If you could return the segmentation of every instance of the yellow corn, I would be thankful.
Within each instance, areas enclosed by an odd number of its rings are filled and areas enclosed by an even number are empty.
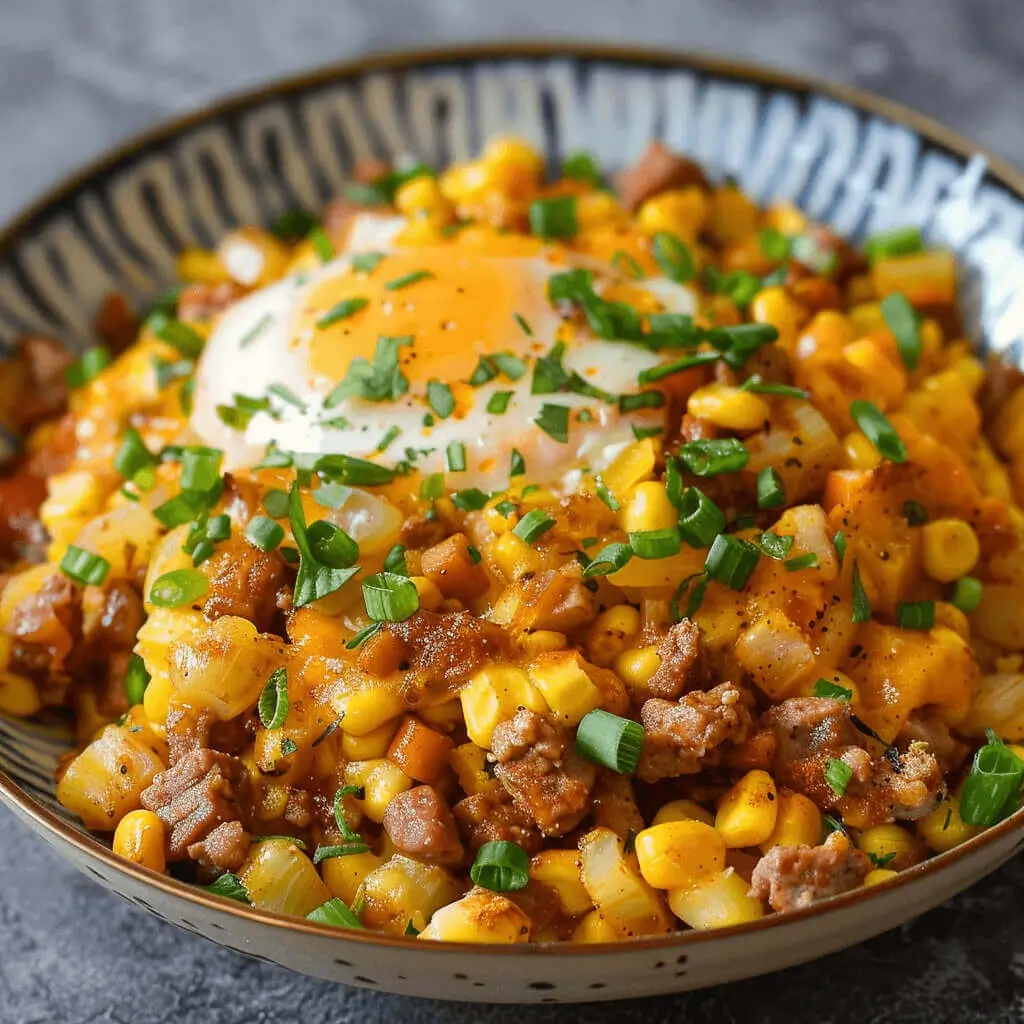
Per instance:
[[[412,780],[389,761],[382,759],[371,759],[365,761],[349,762],[345,767],[345,785],[361,786],[364,790],[364,798],[356,801],[358,807],[371,820],[378,823],[383,821],[385,809],[394,797],[412,787]]]
[[[528,167],[538,179],[544,168],[543,158],[536,148],[521,138],[509,136],[499,136],[488,141],[480,156],[481,163],[490,167],[506,165],[516,165]]]
[[[774,780],[767,772],[757,769],[747,773],[721,798],[714,823],[728,848],[757,846],[766,841],[772,834],[776,826],[778,811],[778,801]]]
[[[652,824],[656,826],[664,823],[693,820],[709,825],[714,825],[714,815],[696,802],[688,799],[680,799],[666,803],[656,812]]]
[[[629,605],[617,605],[600,613],[597,617],[587,633],[586,642],[587,651],[590,659],[594,664],[604,667],[610,665],[618,655],[622,653],[639,633],[641,626],[641,616],[639,610]]]
[[[646,438],[630,444],[617,456],[602,474],[602,481],[620,501],[624,501],[632,488],[642,481],[650,478],[654,471],[657,450],[652,438]]]
[[[584,917],[574,931],[571,942],[586,944],[595,944],[618,941],[619,937],[618,933],[607,920],[597,910],[593,910]]]
[[[416,588],[419,598],[419,606],[428,611],[437,611],[441,606],[444,600],[443,595],[434,582],[423,576],[413,576],[409,578]]]
[[[520,907],[509,899],[495,892],[479,888],[472,890],[459,900],[441,908],[435,912],[426,928],[421,931],[419,938],[423,940],[454,941],[484,944],[512,944],[529,941],[531,929],[530,919]]]
[[[774,228],[787,235],[801,234],[807,229],[808,223],[806,216],[797,207],[790,203],[779,201],[771,204],[765,209],[764,214],[765,225]]]
[[[405,934],[410,921],[417,930],[422,931],[430,918],[437,910],[459,898],[464,887],[445,869],[413,860],[400,855],[396,855],[367,875],[361,889],[360,896],[365,902],[362,920],[366,927],[399,935]]]
[[[687,411],[691,416],[708,421],[727,430],[742,431],[753,431],[761,428],[769,418],[769,406],[759,395],[732,386],[721,384],[709,384],[694,391],[687,403]]]
[[[531,859],[530,878],[545,885],[554,891],[558,898],[561,912],[568,916],[579,916],[592,910],[593,903],[580,878],[581,860],[579,853],[574,850],[551,849],[542,851]]]
[[[898,877],[899,872],[888,869],[872,869],[865,877],[863,884],[866,887],[879,885]]]
[[[396,192],[394,201],[397,209],[410,218],[439,218],[443,223],[448,221],[455,215],[451,204],[442,192],[437,180],[431,177],[424,176],[415,178],[401,186]]]
[[[714,190],[711,200],[711,208],[710,233],[721,243],[727,245],[733,244],[751,235],[756,231],[759,212],[755,204],[738,188],[727,185]]]
[[[916,821],[917,832],[931,850],[937,853],[945,852],[958,846],[982,832],[983,827],[968,825],[960,816],[958,796],[949,795],[934,811]]]
[[[910,867],[922,860],[921,842],[904,828],[895,824],[882,824],[864,830],[856,837],[856,844],[860,850],[872,857],[872,863],[884,862],[881,865],[897,872]]]
[[[758,292],[751,303],[750,311],[752,319],[758,323],[766,323],[775,326],[779,333],[778,343],[788,350],[795,344],[800,327],[804,317],[801,308],[787,293],[782,287],[771,286]]]
[[[363,736],[374,731],[385,723],[401,714],[405,708],[403,698],[397,687],[385,680],[373,685],[363,685],[339,691],[331,699],[331,704],[336,714],[343,718],[345,733],[355,736]]]
[[[596,191],[579,196],[577,200],[577,219],[579,226],[583,229],[618,224],[628,219],[626,212],[610,193],[602,191]]]
[[[664,231],[680,236],[685,240],[693,240],[703,228],[709,215],[708,197],[702,189],[692,186],[685,188],[664,191],[644,201],[637,212],[637,225],[642,231],[652,234]]]
[[[691,885],[723,870],[726,862],[726,845],[713,827],[696,820],[682,820],[655,825],[640,831],[635,840],[635,849],[641,873],[646,882],[657,889],[669,889]]]
[[[928,575],[940,582],[952,582],[970,573],[976,564],[980,555],[980,543],[974,530],[966,521],[953,518],[943,518],[925,524],[922,528],[922,559],[924,568]]]
[[[367,733],[357,736],[344,732],[341,741],[342,753],[347,760],[354,761],[362,761],[384,757],[397,729],[399,720],[395,718],[386,722]]]
[[[590,711],[598,707],[601,702],[601,694],[582,666],[578,652],[565,650],[552,652],[535,659],[529,669],[529,679],[543,697],[550,709],[561,723],[567,726],[575,726]]]
[[[424,723],[446,733],[451,732],[463,724],[461,705],[456,697],[452,697],[438,704],[420,707],[418,713]]]
[[[0,713],[14,718],[27,718],[39,712],[42,707],[42,702],[32,681],[26,677],[13,672],[0,672]]]
[[[113,836],[112,845],[113,852],[127,860],[161,873],[166,870],[165,842],[165,827],[162,821],[154,812],[147,810],[136,810],[127,814],[118,824]]]
[[[497,570],[509,584],[527,573],[535,573],[541,568],[541,558],[539,552],[511,532],[507,532],[494,539],[488,546],[487,553]]]
[[[674,527],[678,522],[679,514],[668,498],[666,489],[663,483],[656,481],[646,481],[638,484],[633,490],[623,507],[620,516],[622,528],[628,532],[638,532],[658,530]]]
[[[177,275],[181,280],[190,282],[219,283],[229,281],[229,274],[216,252],[189,245],[180,253],[177,260]]]
[[[966,643],[970,643],[971,636],[969,619],[965,613],[950,603],[942,601],[935,601],[935,621],[937,626],[942,626],[953,631]]]
[[[626,650],[615,659],[614,668],[617,674],[633,689],[642,693],[648,682],[660,665],[660,659],[655,645]]]
[[[286,785],[275,783],[271,783],[258,788],[259,796],[255,811],[257,818],[263,821],[273,821],[282,817],[286,810],[290,791]],[[255,779],[261,778],[261,774],[254,761],[249,774]]]
[[[864,383],[868,389],[873,400],[883,409],[894,408],[902,399],[906,390],[906,373],[901,367],[897,367],[885,354],[877,343],[870,338],[862,338],[843,346],[842,354],[845,362]]]
[[[349,906],[356,900],[359,889],[368,875],[384,863],[383,859],[370,851],[339,857],[329,858],[321,863],[321,872],[323,880],[333,896],[341,898]]]
[[[758,919],[764,916],[764,909],[760,900],[748,895],[749,885],[732,867],[696,884],[670,890],[668,894],[668,903],[673,913],[686,924],[697,931],[726,927]]]
[[[522,634],[518,638],[519,647],[526,656],[533,656],[565,649],[568,644],[566,634],[557,631],[541,629]]]
[[[861,471],[869,471],[875,469],[881,462],[881,455],[875,447],[862,432],[856,431],[845,435],[842,442],[846,464],[846,468]]]
[[[461,691],[460,696],[467,733],[470,739],[481,748],[489,749],[494,729],[500,722],[510,720],[520,706],[542,713],[547,710],[547,705],[542,695],[531,682],[529,676],[521,669],[509,666],[492,666],[479,671]]]
[[[437,179],[442,194],[456,204],[469,202],[478,196],[489,183],[489,173],[482,163],[472,162],[473,163],[453,164]]]
[[[816,805],[809,799],[801,794],[789,792],[780,792],[777,799],[778,807],[775,827],[769,837],[760,846],[763,853],[777,846],[814,846],[820,843],[822,832],[822,816]]]
[[[469,742],[457,746],[449,755],[449,764],[455,773],[461,788],[468,795],[494,792],[500,788],[500,784],[495,777],[486,771],[486,752],[474,743]]]

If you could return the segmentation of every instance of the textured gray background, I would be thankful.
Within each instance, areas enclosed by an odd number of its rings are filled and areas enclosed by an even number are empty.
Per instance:
[[[718,51],[862,85],[925,111],[1019,164],[1024,164],[1019,114],[1024,85],[1024,23],[1021,0],[563,0],[286,0],[0,0],[0,221],[69,169],[152,121],[270,78],[373,50],[476,39],[580,37]],[[6,812],[0,810],[0,1021],[32,1024],[66,1022],[260,1024],[264,1022],[488,1021],[595,1022],[783,1022],[787,1024],[1024,1021],[1024,909],[1020,909],[1024,859],[954,901],[895,933],[806,967],[718,990],[641,1002],[536,1010],[448,1005],[368,993],[314,981],[228,953],[131,908],[72,870]]]

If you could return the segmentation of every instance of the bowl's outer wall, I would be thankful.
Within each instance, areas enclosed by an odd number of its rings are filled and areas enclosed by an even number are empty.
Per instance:
[[[468,52],[462,56],[384,60],[319,76],[250,98],[154,134],[35,209],[0,238],[0,342],[9,347],[27,330],[57,336],[80,348],[96,342],[89,327],[104,294],[117,289],[141,306],[173,280],[176,254],[186,245],[209,246],[237,223],[264,223],[296,205],[316,210],[341,190],[357,158],[412,155],[437,164],[468,159],[494,134],[516,134],[539,146],[553,166],[569,151],[589,148],[609,170],[630,161],[653,136],[695,157],[719,177],[732,176],[759,202],[788,199],[847,236],[910,224],[921,227],[929,243],[952,247],[962,263],[965,324],[979,348],[1021,363],[1024,333],[1024,202],[990,173],[982,156],[966,158],[903,125],[827,95],[746,70],[626,56],[531,54],[508,56]],[[935,905],[990,871],[1011,854],[1019,831],[1004,827],[936,870],[916,870],[887,897],[878,891],[767,927],[723,933],[710,940],[620,947],[613,953],[593,948],[511,955],[505,949],[460,949],[416,943],[363,941],[293,926],[286,931],[251,914],[183,897],[175,883],[152,884],[144,871],[117,868],[54,801],[53,769],[72,742],[60,722],[30,723],[0,719],[0,771],[0,797],[76,864],[133,902],[224,945],[319,976],[409,994],[496,1001],[570,1001],[663,993],[763,973],[819,956],[883,931]]]

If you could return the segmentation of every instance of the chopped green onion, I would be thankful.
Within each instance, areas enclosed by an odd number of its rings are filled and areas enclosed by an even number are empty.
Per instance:
[[[388,572],[381,572],[368,577],[362,584],[364,602],[368,616],[374,621],[398,622],[407,619],[419,609],[419,596],[415,585],[408,577]]]
[[[624,250],[620,249],[614,253],[610,264],[617,269],[623,270],[635,279],[640,280],[645,279],[646,275],[642,267],[632,255]]]
[[[492,394],[489,399],[485,410],[490,414],[495,415],[503,415],[507,410],[514,393],[511,391],[497,391]]]
[[[352,257],[351,262],[352,269],[356,271],[369,274],[373,272],[377,267],[386,257],[386,253],[375,251],[369,251],[357,254]]]
[[[1024,762],[989,730],[989,742],[976,752],[959,798],[959,809],[962,820],[968,824],[988,827],[998,822],[1017,809],[1020,799],[1021,782],[1024,777]]]
[[[99,585],[103,583],[110,571],[110,564],[105,558],[74,545],[69,545],[60,562],[60,570],[67,577],[82,585]]]
[[[139,655],[134,653],[130,655],[125,677],[124,684],[126,697],[129,707],[137,706],[143,702],[145,692],[151,678],[143,660]]]
[[[596,553],[583,569],[583,577],[587,579],[599,576],[609,575],[624,567],[632,559],[633,551],[629,545],[622,543],[613,543],[606,546]]]
[[[803,389],[789,385],[763,381],[759,375],[753,375],[744,381],[740,386],[740,390],[753,393],[803,400],[810,398],[810,393]]]
[[[777,508],[785,505],[786,499],[783,479],[776,469],[772,467],[766,467],[759,472],[756,483],[757,493],[757,503],[759,508],[764,510]]]
[[[518,381],[527,372],[527,366],[524,361],[510,352],[496,352],[488,357],[500,373],[512,381]]]
[[[598,189],[602,187],[604,182],[598,161],[592,153],[580,150],[567,154],[562,163],[561,173],[564,178],[582,181]]]
[[[517,448],[513,448],[510,457],[510,466],[509,473],[510,477],[523,476],[526,472],[525,460]]]
[[[853,771],[848,764],[837,758],[830,758],[824,772],[825,778],[836,797],[842,798],[845,794],[847,787],[853,776]]]
[[[710,546],[717,535],[726,529],[726,517],[716,503],[696,487],[690,487],[683,492],[679,504],[680,517],[678,529],[683,540],[695,548],[705,548]]]
[[[307,233],[306,238],[323,264],[328,263],[335,257],[335,250],[333,244],[321,225],[316,225]]]
[[[896,608],[896,623],[900,628],[918,630],[930,630],[935,624],[935,601],[923,601],[921,602],[898,602]]]
[[[374,635],[380,631],[383,626],[382,622],[373,622],[356,633],[345,645],[346,649],[351,650],[357,649],[361,646]]]
[[[307,919],[316,923],[338,927],[360,929],[364,927],[358,919],[340,898],[335,897],[316,908],[307,915]]]
[[[561,443],[568,443],[568,425],[569,411],[568,407],[555,404],[544,403],[539,412],[532,422],[555,440]]]
[[[510,892],[522,889],[528,884],[530,860],[523,848],[512,842],[503,840],[485,842],[479,849],[474,862],[470,869],[470,877],[473,883],[494,892]]]
[[[922,345],[920,334],[920,317],[904,295],[897,291],[883,298],[880,305],[885,322],[895,338],[898,351],[905,366],[912,371],[918,367]]]
[[[790,242],[783,233],[774,227],[766,227],[759,232],[758,239],[761,251],[765,258],[773,262],[780,262],[788,259],[790,248]]]
[[[288,513],[288,493],[280,489],[272,489],[265,494],[262,503],[264,508],[268,515],[275,519],[284,518]]]
[[[577,211],[577,197],[571,195],[552,198],[538,199],[531,202],[529,208],[529,220],[531,233],[546,238],[567,238],[576,235],[579,230]]]
[[[533,332],[529,324],[520,313],[517,312],[513,314],[513,318],[517,324],[526,336],[531,337],[533,336]]]
[[[325,329],[341,321],[349,318],[364,308],[368,303],[368,299],[361,297],[353,297],[341,300],[318,319],[316,325],[318,329]]]
[[[295,208],[284,212],[274,219],[270,229],[272,234],[283,240],[292,240],[306,235],[317,223],[315,218],[306,211],[300,208]]]
[[[370,848],[368,844],[360,838],[339,844],[318,846],[313,853],[313,864],[318,865],[325,860],[361,854],[368,852]]]
[[[447,419],[455,410],[455,400],[449,385],[437,380],[430,380],[427,385],[427,400],[432,410],[440,419]]]
[[[358,555],[358,546],[344,532],[325,521],[321,521],[308,530],[302,505],[298,482],[292,484],[289,496],[289,520],[300,558],[299,569],[294,588],[293,601],[296,607],[302,607],[340,589],[345,583],[359,572],[359,567],[353,564]],[[331,558],[331,563],[326,564],[319,559],[323,557]],[[317,542],[316,552],[313,545],[314,537]]]
[[[604,766],[620,774],[631,775],[636,769],[644,737],[644,731],[641,724],[600,709],[596,709],[587,713],[580,722],[577,728],[575,747],[577,754],[587,760]]]
[[[850,622],[857,623],[867,622],[871,619],[873,610],[862,583],[858,564],[854,560],[852,575],[852,585],[853,607]]]
[[[322,476],[336,482],[358,487],[379,485],[388,483],[395,479],[397,473],[395,469],[375,462],[341,454],[331,454],[320,457],[315,463],[314,470]]]
[[[420,281],[425,279],[429,279],[435,276],[432,272],[425,270],[417,270],[388,281],[384,285],[385,290],[391,291],[400,290]]]
[[[269,730],[280,728],[284,723],[287,717],[291,706],[288,690],[287,670],[283,667],[275,670],[266,681],[258,702],[258,713],[260,721],[265,728]]]
[[[161,311],[157,311],[151,314],[145,325],[161,340],[171,345],[187,358],[194,359],[202,353],[205,345],[204,339],[189,326]]]
[[[678,237],[667,232],[662,231],[654,234],[652,242],[652,255],[665,276],[678,283],[685,283],[693,279],[695,272],[694,260],[689,248]]]
[[[960,610],[964,612],[971,612],[976,610],[980,604],[983,590],[983,585],[977,578],[966,576],[956,581],[951,599],[951,603]]]
[[[615,496],[610,490],[601,480],[596,481],[596,492],[599,499],[613,512],[620,510],[621,504]]]
[[[770,532],[763,532],[759,539],[761,549],[769,557],[776,560],[785,560],[795,540],[792,536],[778,535]]]
[[[412,336],[382,336],[377,338],[373,363],[360,356],[353,358],[345,376],[323,400],[324,409],[333,409],[348,397],[357,397],[374,402],[392,402],[402,397],[408,390],[408,380],[402,372],[398,349],[411,345],[414,340]]]
[[[489,499],[487,494],[478,488],[468,488],[454,492],[451,496],[451,500],[456,507],[464,511],[472,511],[479,510],[485,507]]]
[[[307,543],[317,562],[332,569],[347,569],[355,563],[359,556],[359,549],[357,544],[346,532],[327,520],[320,520],[310,524],[306,532]]]
[[[396,544],[389,551],[384,560],[384,568],[386,572],[407,576],[409,575],[405,557],[406,547],[400,544]]]
[[[513,529],[513,534],[525,543],[532,544],[555,525],[556,520],[541,509],[533,509],[522,517]]]
[[[757,547],[748,542],[728,534],[719,534],[715,539],[708,553],[705,563],[705,569],[710,577],[736,591],[742,590],[759,563],[761,553]]]
[[[833,538],[833,545],[840,563],[842,563],[844,559],[847,547],[847,543],[845,535],[841,531],[837,531]]]
[[[818,558],[816,553],[809,552],[802,555],[789,559],[784,562],[784,566],[787,571],[793,572],[815,567],[818,565]]]
[[[903,515],[909,526],[918,526],[926,524],[929,520],[929,514],[926,508],[918,502],[913,500],[908,500],[904,502],[902,510]]]
[[[512,501],[508,499],[504,499],[495,505],[495,510],[501,515],[506,518],[511,514],[516,511],[518,506]]]
[[[877,450],[883,457],[895,463],[905,463],[907,458],[906,447],[896,431],[877,406],[865,400],[855,400],[850,407],[850,415]]]
[[[790,251],[793,258],[816,273],[823,275],[829,275],[834,271],[838,263],[838,257],[835,250],[826,246],[813,236],[808,234],[804,234],[793,237],[790,244]]]
[[[96,346],[86,350],[82,355],[79,360],[67,367],[64,372],[66,382],[70,388],[80,388],[94,379],[111,361],[111,356],[109,350],[102,346]]]
[[[690,472],[701,477],[706,477],[741,471],[749,460],[749,452],[741,442],[734,438],[722,439],[699,439],[688,442],[681,446],[679,456]]]
[[[203,887],[210,894],[248,904],[250,902],[248,892],[238,876],[232,873],[223,873],[214,882],[207,886]]]
[[[247,525],[246,532],[246,538],[255,546],[265,552],[274,551],[284,538],[284,529],[272,519],[258,514],[252,518]]]
[[[121,444],[113,459],[114,467],[125,480],[132,480],[140,470],[156,465],[158,460],[146,447],[138,431],[132,427],[127,427]]]
[[[923,252],[924,246],[919,228],[907,226],[901,228],[875,233],[867,237],[864,242],[863,251],[870,264],[886,259]]]
[[[664,406],[666,401],[664,393],[659,390],[649,390],[634,394],[624,394],[619,396],[619,408],[621,412],[626,413],[648,408],[659,408]]]
[[[476,367],[469,378],[468,383],[473,387],[479,387],[497,377],[499,373],[498,368],[491,359],[485,356],[480,356]]]
[[[691,618],[699,611],[705,595],[709,581],[709,577],[706,570],[683,579],[679,585],[670,603],[670,611],[673,621],[678,622],[684,617]],[[681,613],[679,606],[682,596],[690,589],[690,595],[685,613]]]
[[[221,483],[221,463],[224,453],[218,449],[198,446],[184,449],[182,456],[182,464],[180,484],[183,491],[207,494]]]
[[[632,432],[636,440],[641,440],[658,436],[664,433],[664,427],[660,426],[641,427],[631,423]]]
[[[637,375],[638,384],[643,385],[656,382],[668,377],[696,367],[712,364],[719,361],[722,357],[719,352],[700,352],[690,355],[684,356],[663,364],[642,371]]]
[[[420,499],[426,501],[435,501],[444,495],[444,476],[440,473],[434,473],[424,478],[421,482],[419,492]]]
[[[632,532],[629,534],[630,546],[634,554],[641,559],[657,559],[670,557],[679,553],[683,541],[678,527],[672,527],[658,530]]]
[[[151,587],[149,599],[153,605],[163,608],[175,608],[196,601],[207,593],[210,583],[204,574],[193,568],[174,570],[159,577]]]
[[[352,489],[342,484],[331,482],[325,482],[311,492],[311,499],[320,506],[334,510],[341,508],[348,500],[352,493]],[[287,505],[284,512],[287,513]]]
[[[812,692],[812,696],[820,698],[829,698],[844,701],[851,701],[853,696],[853,690],[842,686],[828,680],[821,678],[815,682]]]
[[[446,450],[446,463],[448,471],[453,472],[462,472],[466,470],[466,450],[465,446],[462,442],[454,441],[448,444]]]

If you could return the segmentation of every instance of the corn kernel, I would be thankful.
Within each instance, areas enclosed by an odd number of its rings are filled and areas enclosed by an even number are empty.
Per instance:
[[[426,218],[442,223],[450,221],[455,214],[451,204],[442,192],[437,180],[431,177],[424,176],[415,178],[401,186],[395,193],[395,206],[409,218],[419,217]]]
[[[642,876],[649,885],[662,890],[692,885],[725,869],[726,847],[721,837],[713,827],[696,820],[681,820],[654,825],[639,832],[635,840],[635,850]]]
[[[916,821],[917,833],[935,853],[942,853],[952,849],[981,833],[984,828],[966,824],[960,816],[958,796],[950,795],[932,812]]]
[[[872,869],[865,877],[863,884],[865,887],[869,887],[882,884],[898,877],[899,872],[887,869]]]
[[[343,718],[345,733],[354,736],[365,736],[402,713],[405,708],[403,697],[396,687],[384,680],[378,685],[370,685],[338,691],[331,699],[331,704],[336,714]]]
[[[474,743],[469,742],[457,746],[449,755],[449,763],[454,772],[463,791],[469,795],[495,792],[501,788],[497,779],[486,771],[486,752]]]
[[[367,761],[349,762],[345,767],[345,785],[363,786],[365,797],[357,801],[357,805],[370,820],[381,824],[387,806],[396,795],[412,788],[412,780],[389,761],[378,759],[372,759]]]
[[[694,885],[669,890],[668,901],[672,912],[687,925],[696,930],[707,930],[726,927],[758,919],[764,916],[764,909],[760,900],[748,894],[749,884],[731,867]]]
[[[42,707],[42,702],[34,684],[29,678],[16,673],[0,672],[0,713],[15,718],[27,718],[39,712]]]
[[[693,417],[708,421],[727,430],[747,432],[761,429],[769,418],[769,408],[767,402],[758,395],[729,385],[719,384],[710,384],[699,388],[688,398],[687,411]]]
[[[937,626],[942,626],[951,630],[967,643],[971,641],[970,623],[966,614],[951,603],[942,601],[935,601],[935,622]]]
[[[747,773],[721,798],[716,815],[715,825],[729,848],[739,848],[757,846],[769,839],[775,829],[778,813],[778,801],[774,780],[767,772],[757,769]]]
[[[519,648],[528,656],[534,656],[548,652],[562,650],[568,646],[566,634],[552,630],[534,630],[523,634],[518,639]]]
[[[871,857],[873,863],[899,871],[909,868],[921,860],[923,854],[920,841],[904,828],[895,824],[882,824],[863,830],[856,838],[857,847]]]
[[[846,460],[846,468],[863,472],[875,469],[881,462],[881,455],[875,447],[862,432],[856,431],[845,435],[842,442],[844,455]]]
[[[439,703],[419,707],[418,714],[424,723],[442,732],[449,733],[455,730],[463,724],[461,705],[456,695]]]
[[[652,824],[657,825],[672,822],[694,820],[710,825],[714,825],[714,815],[695,801],[687,799],[680,799],[666,803],[656,812]]]
[[[965,520],[945,518],[926,523],[922,528],[922,558],[924,569],[930,577],[940,582],[952,582],[970,573],[976,564],[980,555],[980,543],[974,530]]]
[[[521,669],[509,666],[492,666],[479,671],[461,691],[460,696],[468,738],[480,747],[489,750],[494,729],[500,722],[510,720],[519,707],[526,707],[540,713],[547,711],[547,705],[543,697],[531,682],[529,676]]]
[[[580,227],[584,229],[616,224],[620,224],[627,220],[628,216],[623,208],[610,193],[602,191],[596,191],[579,196],[577,200],[577,220]]]
[[[541,568],[541,558],[539,552],[524,542],[513,533],[509,532],[499,536],[488,545],[486,553],[506,582],[512,583],[527,573],[535,573]]]
[[[660,666],[661,660],[658,654],[656,644],[644,647],[626,650],[615,659],[614,668],[619,677],[633,689],[643,694],[648,682]]]
[[[669,501],[665,485],[657,481],[645,481],[635,487],[623,507],[620,516],[622,528],[628,532],[639,532],[666,529],[676,526],[680,514]]]
[[[788,350],[795,344],[801,324],[805,316],[800,306],[780,286],[773,286],[763,289],[756,294],[751,304],[750,312],[753,320],[758,323],[766,323],[775,326],[779,333],[778,343]]]
[[[641,626],[641,616],[639,610],[629,605],[619,605],[601,612],[597,617],[587,633],[586,645],[589,658],[594,664],[605,667],[611,664],[618,655],[622,653],[639,633]]]
[[[262,786],[259,790],[259,798],[255,810],[256,817],[263,821],[272,821],[280,819],[284,814],[287,808],[289,790],[286,785],[275,783]],[[259,779],[261,774],[255,763],[251,766],[250,773],[252,778]]]
[[[435,583],[425,576],[413,576],[409,578],[416,588],[419,598],[419,607],[429,611],[437,611],[441,606],[444,600],[443,595]]]
[[[686,240],[694,239],[704,227],[709,213],[709,205],[706,193],[698,187],[691,187],[664,191],[644,201],[637,212],[637,225],[642,231],[652,234],[664,231],[677,235]]]
[[[530,877],[552,889],[558,897],[561,912],[566,915],[575,917],[587,913],[593,909],[593,903],[580,878],[581,858],[577,850],[549,849],[536,854],[531,860]]]
[[[113,852],[127,860],[161,873],[166,870],[165,844],[165,827],[162,821],[154,812],[147,810],[135,810],[127,814],[118,824],[113,836],[112,845]]]
[[[648,479],[653,475],[656,459],[656,449],[653,439],[646,438],[630,444],[615,458],[602,475],[603,482],[620,501],[624,501],[630,490],[642,481]]]
[[[582,666],[578,653],[567,650],[549,653],[538,658],[529,667],[529,677],[534,686],[539,690],[550,709],[564,726],[575,726],[589,712],[601,704],[601,694]]]
[[[342,734],[341,745],[342,753],[347,760],[358,761],[381,758],[385,756],[399,724],[397,717],[387,721],[369,732],[359,735],[353,735],[344,730]]]
[[[489,140],[481,154],[480,161],[487,166],[510,164],[517,164],[527,166],[538,176],[543,172],[544,166],[543,158],[536,148],[521,138],[509,136],[500,136]]]
[[[764,853],[777,846],[815,846],[820,843],[822,832],[822,816],[816,805],[802,794],[783,791],[778,794],[778,809],[775,827],[770,836],[759,846]]]
[[[145,690],[143,698],[143,707],[149,721],[161,730],[165,725],[174,686],[166,673],[160,676],[154,675],[151,679]]]
[[[321,873],[323,880],[333,896],[341,898],[348,906],[356,900],[359,888],[368,874],[383,864],[383,858],[370,851],[362,853],[330,858],[321,863]]]
[[[505,896],[481,888],[472,890],[460,899],[436,911],[418,937],[422,940],[456,941],[474,943],[512,944],[530,941],[531,921],[520,907]]]
[[[572,938],[572,943],[595,944],[618,941],[619,937],[618,933],[614,928],[597,910],[593,910],[584,917],[574,931]]]
[[[725,245],[733,244],[757,231],[759,212],[752,200],[736,187],[727,185],[714,190],[711,200],[710,231],[716,240]]]
[[[804,233],[808,226],[807,218],[797,207],[787,202],[780,201],[770,204],[764,211],[765,226],[773,227],[785,235],[795,235]]]

